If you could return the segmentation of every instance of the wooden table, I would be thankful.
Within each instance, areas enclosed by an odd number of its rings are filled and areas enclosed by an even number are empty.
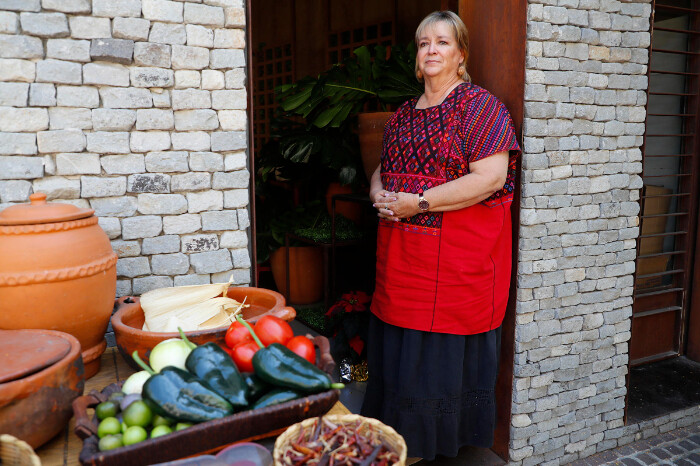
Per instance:
[[[75,420],[71,418],[68,427],[46,444],[36,450],[37,455],[39,456],[43,466],[57,466],[62,465],[66,466],[79,465],[78,457],[82,447],[82,441],[73,431]],[[100,391],[109,384],[124,380],[136,371],[128,366],[116,349],[112,347],[107,349],[101,357],[101,364],[100,371],[93,377],[86,381],[84,391],[87,395],[93,389]],[[339,402],[330,409],[329,414],[348,414],[351,412]]]

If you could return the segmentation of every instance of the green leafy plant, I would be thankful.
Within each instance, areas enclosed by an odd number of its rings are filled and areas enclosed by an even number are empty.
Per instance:
[[[357,181],[357,173],[360,168],[357,135],[343,127],[339,128],[320,128],[300,122],[286,116],[277,116],[271,123],[271,138],[265,145],[257,162],[259,168],[258,173],[263,181],[267,181],[273,174],[279,178],[300,181],[327,180],[336,179],[342,184],[349,184]]]
[[[311,226],[307,227],[298,228],[294,231],[296,235],[321,243],[332,243],[331,235],[332,231],[332,217],[323,211],[317,218]],[[352,221],[341,215],[336,215],[335,222],[335,237],[336,241],[348,241],[360,239],[362,237],[362,233],[358,227]]]
[[[285,235],[298,229],[312,227],[325,209],[324,205],[317,200],[294,206],[291,197],[285,190],[278,191],[270,197],[270,191],[277,191],[273,189],[265,191],[269,197],[261,198],[261,202],[255,208],[258,216],[256,238],[257,250],[257,261],[261,263],[268,260],[271,252],[285,245]],[[297,246],[301,243],[292,241],[290,246]]]
[[[281,105],[283,110],[303,117],[314,126],[320,128],[341,128],[349,117],[358,113],[367,107],[387,109],[387,105],[401,103],[422,93],[423,88],[415,76],[415,44],[411,43],[404,48],[395,45],[389,48],[379,45],[374,47],[374,54],[365,46],[355,49],[352,55],[339,64],[322,73],[316,78],[307,77],[293,84],[280,86],[276,90],[281,98]]]
[[[259,262],[265,262],[273,250],[284,245],[284,232],[299,231],[305,236],[330,238],[330,217],[320,217],[321,204],[328,182],[337,180],[342,184],[358,184],[362,181],[358,138],[355,129],[355,114],[370,109],[387,110],[389,105],[397,105],[421,93],[423,89],[414,76],[415,44],[405,46],[375,46],[373,51],[364,46],[356,49],[350,57],[314,78],[306,77],[293,84],[276,87],[281,105],[271,123],[271,136],[256,160],[257,174],[256,183],[257,253]],[[301,199],[313,200],[296,206],[288,187],[280,186],[274,180],[283,180],[301,191]],[[350,225],[336,225],[337,235],[353,234]]]

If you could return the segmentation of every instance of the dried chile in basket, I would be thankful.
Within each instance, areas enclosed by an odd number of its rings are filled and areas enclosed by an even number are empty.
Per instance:
[[[134,351],[132,355],[135,361],[145,370],[150,371],[152,375],[143,386],[142,395],[148,401],[157,414],[179,421],[194,422],[202,422],[221,418],[231,414],[233,410],[231,404],[215,392],[203,381],[187,371],[171,366],[166,366],[160,372],[156,373],[139,358],[138,352]]]
[[[306,360],[279,343],[273,343],[265,347],[261,342],[249,324],[239,316],[235,318],[248,328],[253,338],[260,348],[254,355],[252,360],[254,371],[257,377],[275,386],[288,388],[303,393],[315,393],[335,388],[344,388],[343,384],[333,383],[327,374]]]
[[[236,412],[247,408],[249,403],[247,397],[248,387],[245,380],[233,362],[230,356],[216,343],[208,342],[193,349],[186,359],[185,365],[187,370],[206,382],[213,390],[230,403]],[[183,332],[182,336],[186,341],[186,337]]]
[[[382,440],[380,431],[377,427],[359,420],[345,424],[335,424],[320,415],[313,425],[301,429],[300,433],[289,440],[281,452],[281,464],[287,465],[316,464],[320,465],[337,464],[357,464],[361,466],[386,466],[396,464],[399,460],[399,456],[387,442]]]

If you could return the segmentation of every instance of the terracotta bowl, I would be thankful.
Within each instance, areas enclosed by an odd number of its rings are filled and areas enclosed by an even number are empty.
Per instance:
[[[65,352],[53,353],[58,355],[55,359],[41,360],[49,365],[47,367],[38,362],[36,367],[44,367],[36,372],[29,370],[29,374],[22,376],[22,370],[18,372],[19,377],[0,384],[0,432],[14,436],[26,442],[33,448],[39,447],[64,429],[72,416],[72,401],[83,393],[85,376],[80,343],[75,337],[63,332],[47,330],[9,330],[0,332],[0,339],[11,339],[19,335],[21,341],[30,342],[46,341],[48,346],[58,343],[65,347]],[[32,352],[39,359],[46,348],[38,344]],[[0,360],[12,355],[0,354]],[[32,356],[25,353],[20,357]]]
[[[132,359],[133,351],[137,350],[141,358],[148,363],[151,349],[160,342],[167,339],[180,337],[177,333],[150,332],[141,330],[145,319],[138,297],[122,297],[116,300],[117,311],[112,317],[112,324],[118,349],[128,364],[135,369],[141,370]],[[230,287],[227,296],[240,302],[246,297],[246,303],[251,305],[243,310],[243,318],[253,324],[264,315],[274,315],[286,321],[292,321],[296,315],[294,308],[286,305],[284,297],[279,293],[268,289],[251,287]],[[196,344],[201,344],[212,341],[223,345],[225,334],[228,326],[206,330],[184,332],[189,340]]]

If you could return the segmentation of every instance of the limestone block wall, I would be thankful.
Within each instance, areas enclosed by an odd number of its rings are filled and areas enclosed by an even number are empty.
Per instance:
[[[640,148],[644,131],[651,1],[622,2],[615,0],[529,0],[528,13],[523,164],[513,400],[510,454],[512,464],[556,466],[633,441],[640,428],[623,424],[632,306],[633,280],[639,224],[642,159]]]
[[[93,208],[119,257],[117,295],[139,294],[156,287],[228,280],[232,274],[237,285],[250,283],[249,224],[249,185],[245,75],[245,14],[242,0],[0,0],[0,209],[27,200],[30,192],[43,191],[49,199]]]

